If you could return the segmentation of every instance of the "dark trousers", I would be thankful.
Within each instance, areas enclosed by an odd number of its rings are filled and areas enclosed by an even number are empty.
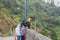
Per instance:
[[[23,35],[21,36],[22,40],[25,40],[25,36]]]

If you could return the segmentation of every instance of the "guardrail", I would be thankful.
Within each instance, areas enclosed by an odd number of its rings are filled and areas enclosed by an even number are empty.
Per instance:
[[[49,38],[41,34],[40,34],[33,30],[27,29],[26,38],[26,40],[53,40]]]

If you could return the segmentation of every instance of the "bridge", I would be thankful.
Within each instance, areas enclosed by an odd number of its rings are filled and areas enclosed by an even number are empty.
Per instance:
[[[41,34],[36,32],[36,31],[28,29],[27,28],[26,36],[26,40],[53,40]],[[7,37],[0,37],[0,40],[14,40],[14,36],[9,36]]]

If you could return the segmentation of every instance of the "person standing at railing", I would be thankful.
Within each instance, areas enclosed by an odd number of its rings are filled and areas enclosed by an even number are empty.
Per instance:
[[[21,24],[21,26],[24,25],[24,26],[29,28],[30,30],[30,22],[32,21],[33,17],[29,17],[27,21],[23,20]]]
[[[30,24],[33,19],[33,17],[29,17],[26,23],[26,25],[30,30]]]
[[[22,32],[21,28],[22,28],[19,23],[16,27],[15,31],[16,37],[17,35],[17,40],[21,40]]]

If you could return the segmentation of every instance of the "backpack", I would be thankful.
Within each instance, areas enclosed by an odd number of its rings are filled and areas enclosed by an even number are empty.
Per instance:
[[[22,31],[22,35],[25,35],[26,33],[26,29],[23,25],[21,29]]]

